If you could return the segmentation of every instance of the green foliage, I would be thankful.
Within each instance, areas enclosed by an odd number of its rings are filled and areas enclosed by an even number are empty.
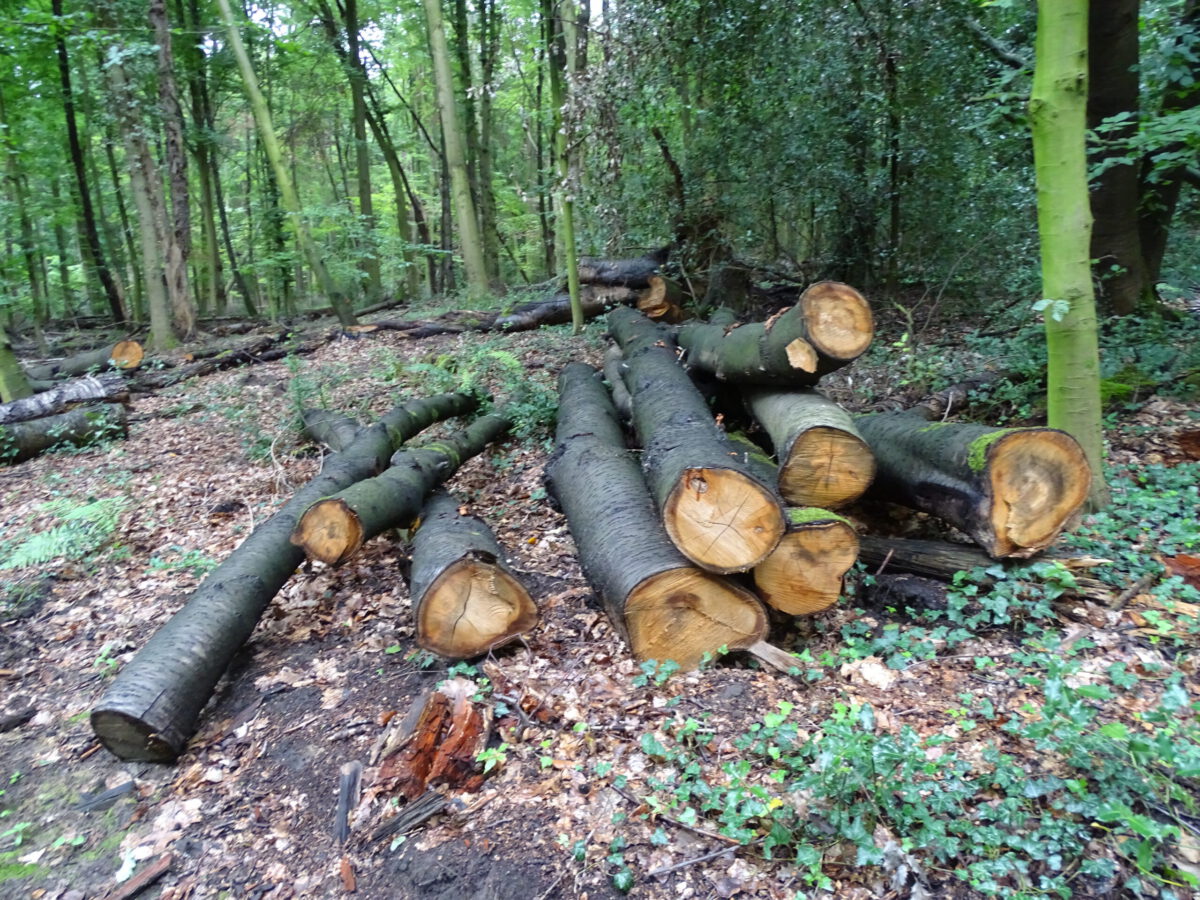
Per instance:
[[[93,555],[110,541],[128,501],[123,498],[88,499],[82,502],[67,497],[43,504],[40,511],[58,521],[55,525],[46,530],[20,540],[0,541],[0,570],[40,566],[57,559],[74,560]]]

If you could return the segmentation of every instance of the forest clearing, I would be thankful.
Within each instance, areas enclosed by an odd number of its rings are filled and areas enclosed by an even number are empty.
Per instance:
[[[507,0],[403,1],[25,0],[0,16],[0,894],[5,899],[369,898],[886,900],[1200,897],[1200,93],[1200,2],[1180,0],[907,3]]]

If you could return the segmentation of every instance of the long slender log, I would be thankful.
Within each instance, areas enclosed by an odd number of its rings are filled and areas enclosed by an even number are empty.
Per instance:
[[[131,340],[124,340],[116,343],[82,353],[60,360],[26,367],[26,373],[29,378],[42,381],[57,378],[64,378],[82,376],[93,370],[101,370],[112,368],[129,371],[139,367],[144,357],[144,351],[139,342]]]
[[[410,585],[418,645],[448,658],[461,659],[476,656],[502,645],[531,630],[537,624],[537,610],[532,598],[503,558],[503,550],[482,518],[460,514],[458,501],[447,492],[437,491],[427,500],[420,514],[420,525],[414,536]]]
[[[580,260],[578,269],[580,283],[587,284],[617,286],[636,288],[644,288],[649,286],[649,280],[667,260],[669,255],[669,248],[663,248],[643,257],[628,259],[605,259],[585,258]]]
[[[858,557],[859,549],[858,537],[848,521],[829,511],[813,508],[788,509],[788,530],[773,553],[753,571],[753,578],[759,595],[771,606],[791,615],[805,615],[819,612],[834,605],[842,593],[844,577]]]
[[[804,291],[795,305],[764,322],[735,325],[707,323],[689,323],[679,327],[678,342],[687,352],[687,364],[719,379],[743,383],[798,387],[814,385],[824,375],[843,367],[866,351],[873,337],[873,321],[869,305],[860,293],[847,285],[835,282],[818,282]]]
[[[461,394],[445,394],[400,405],[359,435],[349,447],[326,460],[321,473],[300,490],[277,513],[256,528],[224,562],[208,576],[188,601],[121,671],[90,715],[95,736],[115,755],[126,760],[171,761],[181,753],[211,692],[240,646],[247,640],[267,605],[303,560],[303,553],[287,540],[300,515],[315,502],[379,471],[397,445],[438,419],[465,413],[475,406],[475,399]]]
[[[0,425],[29,420],[61,412],[76,403],[101,400],[116,401],[127,399],[128,393],[124,377],[118,372],[108,372],[64,382],[51,389],[32,396],[0,405]]]
[[[442,441],[399,451],[393,456],[387,469],[375,477],[360,481],[335,494],[313,503],[297,521],[290,540],[309,557],[333,566],[340,565],[356,553],[366,541],[390,528],[409,526],[418,516],[425,499],[432,490],[453,476],[462,463],[481,452],[490,443],[508,430],[512,421],[501,411],[477,418],[470,426]]]
[[[1046,428],[999,429],[983,426],[929,422],[920,407],[909,412],[876,414],[859,418],[855,423],[876,457],[878,470],[869,496],[906,505],[936,515],[967,533],[993,557],[1028,557],[1051,544],[1086,500],[1092,479],[1086,458],[1076,441],[1063,431]]]
[[[335,453],[347,448],[362,430],[362,426],[351,417],[330,410],[309,408],[301,410],[301,418],[304,434],[313,442],[327,446]]]
[[[756,598],[731,582],[691,565],[668,538],[633,454],[627,450],[616,412],[594,368],[573,362],[559,376],[560,403],[556,433],[558,446],[547,468],[547,482],[567,517],[585,574],[600,596],[608,616],[638,659],[672,660],[690,669],[723,646],[736,649],[755,647],[765,635],[768,619]]]
[[[16,464],[35,457],[56,447],[83,446],[107,437],[124,436],[127,430],[126,411],[121,404],[102,404],[97,406],[83,407],[59,414],[0,426],[0,464]]]
[[[837,404],[813,390],[789,391],[767,388],[751,388],[744,392],[745,402],[771,438],[780,467],[778,487],[785,500],[794,506],[836,509],[854,502],[864,493],[874,477],[875,463],[870,449],[858,433],[850,416]]]
[[[609,314],[608,325],[623,352],[622,374],[633,401],[634,426],[644,448],[643,463],[651,491],[658,504],[668,535],[684,555],[704,568],[721,573],[745,571],[761,563],[775,547],[784,531],[783,511],[773,487],[755,476],[719,429],[705,401],[677,362],[671,332],[630,309],[620,307]]]

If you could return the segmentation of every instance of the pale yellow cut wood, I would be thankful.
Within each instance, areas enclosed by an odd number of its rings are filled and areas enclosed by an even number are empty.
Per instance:
[[[853,359],[865,352],[873,338],[873,319],[869,304],[859,292],[848,285],[836,282],[819,282],[806,289],[799,300],[807,323],[810,342],[826,355],[839,359]]]
[[[753,573],[756,587],[763,600],[774,608],[791,615],[808,615],[827,609],[836,603],[842,591],[844,575],[858,558],[859,540],[849,524],[839,519],[822,521],[811,521],[791,527],[776,549]]]
[[[417,614],[417,643],[425,649],[453,658],[473,656],[499,646],[532,629],[538,620],[536,607],[525,588],[514,578],[494,564],[483,560],[464,558],[447,567],[426,592]]]
[[[1087,498],[1091,483],[1090,468],[1078,443],[1066,434],[1045,430],[1024,432],[1018,431],[1000,438],[988,450],[988,469],[992,498],[992,520],[997,546],[994,556],[1028,557],[1052,543]]]
[[[329,565],[338,565],[358,550],[364,541],[364,532],[357,514],[340,499],[330,498],[317,502],[304,513],[293,532],[290,539],[293,544],[304,548],[308,557],[319,560]]]
[[[112,349],[111,358],[118,369],[135,369],[140,365],[144,357],[144,349],[139,342],[131,340],[117,342]]]
[[[788,504],[806,507],[837,508],[856,501],[869,486],[875,475],[875,459],[868,445],[856,435],[837,428],[818,426],[804,431],[794,442],[787,458],[780,461],[779,489]]]
[[[786,346],[786,352],[789,363],[793,368],[810,373],[816,371],[818,364],[818,356],[816,351],[810,343],[801,338],[796,338]]]
[[[723,573],[746,571],[761,562],[776,546],[785,529],[781,506],[774,495],[753,479],[737,471],[713,468],[684,469],[663,510],[664,523],[671,539],[685,556],[704,568]]]

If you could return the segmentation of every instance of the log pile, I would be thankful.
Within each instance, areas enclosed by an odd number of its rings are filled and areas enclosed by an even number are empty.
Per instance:
[[[124,404],[129,396],[125,378],[118,372],[103,372],[54,385],[50,389],[0,405],[0,465],[20,463],[57,447],[80,447],[113,437],[123,437],[127,430],[127,418]]]

